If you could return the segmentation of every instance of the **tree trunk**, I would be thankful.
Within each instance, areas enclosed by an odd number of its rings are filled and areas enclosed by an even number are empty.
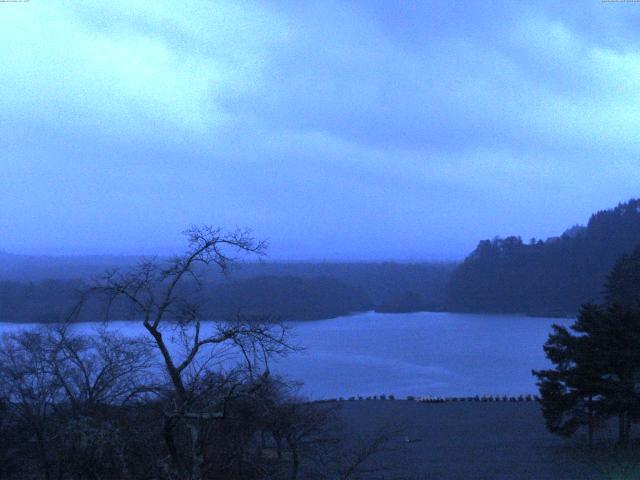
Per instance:
[[[201,436],[201,427],[195,421],[189,423],[189,428],[191,436],[192,450],[191,480],[203,480],[204,453]]]
[[[626,444],[629,444],[631,435],[631,423],[632,425],[631,418],[631,413],[627,412],[625,416],[625,432]]]
[[[292,454],[292,463],[291,480],[296,480],[298,476],[299,467],[300,463],[298,452],[295,443],[288,439],[287,438],[287,442]]]
[[[37,430],[36,436],[38,444],[38,448],[41,464],[42,472],[45,480],[51,480],[51,467],[50,463],[48,459],[48,451],[44,437],[44,435],[40,429]]]
[[[277,456],[278,460],[282,460],[282,441],[280,437],[278,436],[274,436],[275,441],[276,445]]]
[[[180,459],[174,439],[174,419],[170,418],[171,417],[165,415],[163,425],[163,435],[166,446],[170,456],[171,462],[179,474],[179,476],[184,477],[184,468]]]
[[[588,402],[588,445],[590,449],[593,447],[594,422],[594,415],[592,403],[593,400],[590,394]]]
[[[618,416],[619,424],[619,437],[618,442],[619,446],[624,447],[628,446],[629,440],[630,419],[627,412],[623,412]]]

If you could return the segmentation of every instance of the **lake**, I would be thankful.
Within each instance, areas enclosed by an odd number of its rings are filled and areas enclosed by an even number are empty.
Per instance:
[[[496,315],[423,312],[407,314],[383,314],[368,312],[355,315],[326,320],[303,322],[291,322],[294,343],[306,349],[278,360],[271,369],[294,380],[304,382],[300,393],[315,399],[386,394],[393,394],[397,397],[416,396],[459,396],[536,393],[535,381],[530,370],[548,367],[542,347],[554,323],[567,325],[573,322],[569,319],[536,318],[517,315]],[[139,322],[112,322],[110,327],[133,335],[146,333]],[[34,326],[1,323],[0,333]],[[97,324],[83,323],[76,328],[90,331]]]

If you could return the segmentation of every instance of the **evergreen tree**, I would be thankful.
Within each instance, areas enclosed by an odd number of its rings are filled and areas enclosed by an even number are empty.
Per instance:
[[[640,383],[640,313],[616,306],[605,307],[589,304],[583,306],[576,322],[568,329],[556,325],[544,347],[545,353],[554,366],[551,370],[533,371],[538,378],[543,414],[550,431],[567,436],[572,435],[582,426],[588,426],[590,445],[593,437],[593,430],[598,423],[612,417],[618,417],[619,431],[618,441],[622,446],[629,442],[631,424],[640,418],[640,396],[638,390]]]
[[[630,254],[621,256],[615,264],[611,272],[608,276],[605,286],[605,296],[606,300],[609,305],[617,305],[629,309],[636,310],[640,310],[640,245]]]
[[[640,312],[614,305],[609,307],[606,313],[606,322],[599,327],[597,345],[592,354],[597,356],[601,364],[602,392],[602,409],[605,414],[617,416],[619,421],[619,439],[621,444],[626,445],[629,440],[631,424],[640,418],[640,396],[638,390],[640,386]]]
[[[590,446],[592,443],[595,426],[599,422],[601,395],[600,363],[598,355],[594,355],[594,338],[584,331],[601,322],[602,312],[597,305],[587,304],[582,307],[579,318],[571,329],[584,335],[577,335],[562,326],[554,325],[553,330],[544,346],[545,354],[554,365],[553,369],[532,372],[538,377],[538,385],[540,390],[542,410],[548,428],[551,432],[566,436],[572,435],[582,426],[587,426]]]

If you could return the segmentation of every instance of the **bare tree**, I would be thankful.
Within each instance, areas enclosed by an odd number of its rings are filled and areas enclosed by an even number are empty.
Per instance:
[[[388,452],[392,441],[400,436],[401,429],[386,427],[357,436],[352,432],[345,431],[344,426],[340,420],[340,404],[331,402],[309,402],[283,392],[276,396],[277,400],[268,417],[267,429],[273,437],[276,446],[278,458],[285,460],[289,471],[288,477],[292,480],[304,479],[325,480],[331,479],[350,480],[369,477],[382,471],[382,466],[375,462],[375,457],[384,452]]]
[[[51,327],[46,330],[46,351],[49,369],[63,395],[67,404],[75,411],[79,413],[105,405],[123,405],[145,394],[156,390],[151,373],[154,362],[152,352],[148,344],[140,339],[101,329],[90,335],[79,335],[73,332],[68,323]]]
[[[132,439],[127,431],[130,426],[121,418],[129,405],[150,401],[157,397],[157,386],[153,374],[154,356],[151,347],[139,338],[125,336],[102,328],[90,334],[82,335],[75,333],[68,324],[54,326],[47,329],[47,357],[49,370],[62,396],[54,406],[54,421],[60,438],[56,449],[60,452],[65,469],[72,475],[81,478],[117,477],[124,479],[131,478],[130,469],[132,462],[127,453],[128,446]]]
[[[233,321],[203,322],[203,287],[210,265],[225,272],[240,254],[264,255],[265,245],[254,241],[247,232],[225,233],[205,226],[187,231],[189,246],[185,254],[177,258],[145,260],[127,271],[110,271],[84,292],[83,300],[97,297],[105,300],[106,319],[115,311],[120,315],[124,308],[140,321],[146,333],[140,339],[116,333],[105,325],[95,333],[81,334],[69,324],[10,334],[1,340],[0,355],[0,431],[11,439],[6,448],[0,440],[1,455],[15,454],[21,460],[0,469],[15,478],[37,478],[67,480],[119,478],[132,480],[164,477],[168,480],[300,478],[354,478],[368,467],[367,459],[383,447],[380,438],[355,449],[337,429],[337,418],[331,405],[305,402],[296,396],[290,383],[270,374],[270,358],[291,351],[285,326],[268,318],[246,320],[239,316]]]
[[[329,471],[327,458],[333,458],[340,441],[334,430],[337,421],[335,408],[328,404],[319,404],[304,402],[297,398],[291,398],[281,402],[273,409],[269,424],[269,429],[275,441],[276,445],[278,458],[282,458],[288,453],[290,466],[290,480],[296,480],[301,477],[309,478],[311,473],[317,478],[323,478]]]
[[[110,472],[125,479],[124,444],[117,423],[113,421],[114,408],[123,406],[149,390],[146,381],[151,359],[150,348],[137,340],[103,330],[92,335],[80,335],[67,325],[57,325],[5,335],[0,346],[0,378],[4,396],[8,422],[14,425],[14,434],[26,441],[22,454],[27,457],[35,456],[37,467],[45,479],[62,476],[64,472],[74,472],[84,478],[91,478],[87,471],[103,470],[108,465],[116,469]],[[22,465],[22,475],[28,479],[32,474]]]
[[[122,301],[130,307],[135,317],[140,319],[161,357],[171,388],[171,401],[165,412],[163,432],[169,459],[164,470],[168,477],[198,480],[202,478],[205,463],[202,432],[207,423],[213,420],[224,418],[228,401],[255,393],[269,376],[269,359],[272,355],[283,354],[290,348],[286,340],[286,329],[282,324],[266,321],[244,321],[241,317],[233,322],[217,322],[211,331],[205,332],[200,312],[200,300],[197,294],[206,276],[206,266],[214,265],[225,273],[241,254],[264,255],[266,246],[264,242],[258,242],[246,231],[224,232],[219,229],[206,226],[192,228],[186,232],[188,248],[184,255],[168,260],[153,259],[140,262],[136,268],[126,271],[110,271],[88,292],[104,295],[109,306]],[[220,364],[232,351],[240,364],[224,375],[220,381],[206,383],[207,395],[201,395],[202,379],[212,380],[208,373],[210,364]],[[186,427],[190,455],[181,455],[179,447],[185,443],[185,437],[180,432],[180,427]]]
[[[44,478],[48,480],[53,476],[53,455],[47,444],[53,439],[54,431],[51,427],[51,415],[54,405],[59,398],[59,390],[49,368],[46,352],[46,336],[41,332],[24,332],[4,335],[0,352],[0,379],[8,406],[11,410],[11,415],[19,429],[25,434],[25,445],[23,449],[33,461],[35,469],[39,470]]]
[[[16,471],[20,457],[20,446],[24,441],[11,412],[11,405],[3,390],[5,390],[4,385],[0,383],[0,479],[7,479]],[[0,381],[5,380],[0,377]]]

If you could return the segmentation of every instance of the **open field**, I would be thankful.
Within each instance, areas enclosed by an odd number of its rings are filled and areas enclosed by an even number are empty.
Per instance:
[[[562,480],[621,479],[628,480],[640,478],[630,464],[600,450],[596,453],[587,451],[583,438],[566,440],[547,433],[537,402],[460,402],[431,404],[397,400],[393,401],[342,401],[340,411],[349,429],[357,435],[361,432],[372,432],[382,428],[400,428],[404,431],[390,442],[390,449],[378,455],[374,470],[381,469],[366,476],[371,479],[478,479],[495,480],[499,479]]]

